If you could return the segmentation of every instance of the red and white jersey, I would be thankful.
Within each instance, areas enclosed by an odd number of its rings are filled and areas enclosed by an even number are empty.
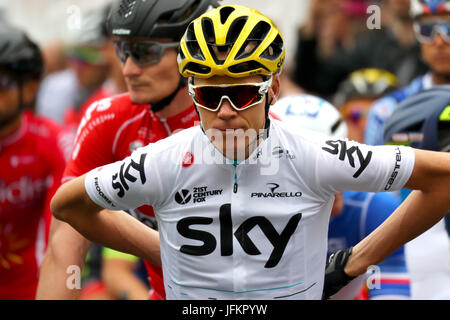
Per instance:
[[[51,198],[59,186],[66,160],[64,153],[68,155],[72,144],[73,136],[64,131],[56,124],[46,119],[37,117],[29,112],[25,112],[22,117],[22,122],[19,128],[7,136],[0,139],[0,285],[0,299],[34,299],[38,281],[38,269],[43,257],[47,243],[49,227],[51,216],[49,206]]]
[[[120,160],[130,155],[133,150],[164,138],[179,130],[191,127],[198,121],[198,116],[193,105],[175,116],[164,119],[158,118],[151,110],[149,104],[133,104],[130,99],[129,94],[125,93],[95,102],[89,106],[79,126],[72,155],[65,170],[63,182],[67,181],[84,174],[97,167]],[[165,299],[165,294],[161,268],[147,263],[147,270],[149,274],[150,284],[154,291],[152,298]],[[148,206],[143,206],[129,213],[150,227],[156,228],[156,221],[152,207]]]
[[[75,132],[80,122],[88,107],[97,101],[114,95],[115,91],[111,83],[107,82],[104,84],[87,99],[82,104],[78,110],[74,107],[69,108],[64,115],[64,125]]]

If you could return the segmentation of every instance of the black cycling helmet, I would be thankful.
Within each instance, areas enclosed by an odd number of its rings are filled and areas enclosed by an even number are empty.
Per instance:
[[[38,79],[42,77],[44,70],[44,62],[42,54],[37,44],[30,40],[28,36],[21,30],[6,24],[1,24],[0,29],[0,66],[1,70],[9,73],[18,79],[23,81],[27,80]]]
[[[167,38],[179,41],[191,21],[199,16],[206,11],[211,6],[218,6],[217,0],[121,0],[114,3],[109,14],[107,21],[107,27],[110,34],[116,36]]]
[[[450,86],[442,86],[423,91],[408,98],[400,103],[386,123],[384,133],[384,142],[387,144],[400,144],[409,145],[416,148],[437,151],[450,151]]]

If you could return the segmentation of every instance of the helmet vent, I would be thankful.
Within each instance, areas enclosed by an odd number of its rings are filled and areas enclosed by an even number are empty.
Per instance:
[[[261,55],[261,59],[262,58],[273,61],[278,59],[279,58],[283,51],[283,42],[279,34],[275,39],[267,48]]]
[[[210,18],[206,18],[202,19],[202,26],[204,37],[207,43],[210,44],[214,44],[216,43],[216,39],[214,30],[213,23]]]
[[[270,70],[260,63],[256,61],[249,61],[241,63],[229,67],[228,70],[233,73],[241,73],[259,69],[264,69],[270,72]]]
[[[233,7],[225,6],[227,7],[223,7],[220,11],[220,19],[222,24],[225,24],[226,21],[230,15],[235,9]]]
[[[196,73],[203,74],[207,74],[211,72],[211,68],[207,66],[202,65],[197,63],[191,62],[190,62],[184,67],[183,72],[186,70],[189,70]]]
[[[236,56],[236,59],[242,59],[247,57],[251,55],[258,48],[269,32],[271,28],[269,24],[264,21],[260,21],[253,29],[249,36],[240,49]]]
[[[128,18],[133,12],[136,5],[137,0],[125,0],[120,4],[118,12],[119,16],[120,16],[124,18]]]
[[[195,34],[194,28],[194,24],[192,22],[188,27],[186,35],[186,45],[189,52],[192,57],[199,60],[205,60],[204,56],[201,50],[196,37]]]
[[[248,19],[248,17],[246,16],[242,16],[233,21],[233,22],[230,27],[226,38],[226,43],[229,44],[234,44],[242,31]]]

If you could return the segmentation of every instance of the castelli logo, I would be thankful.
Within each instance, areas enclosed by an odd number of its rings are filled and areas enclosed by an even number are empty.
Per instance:
[[[182,162],[182,166],[184,167],[188,167],[192,165],[194,161],[194,157],[192,153],[187,151],[183,158]]]

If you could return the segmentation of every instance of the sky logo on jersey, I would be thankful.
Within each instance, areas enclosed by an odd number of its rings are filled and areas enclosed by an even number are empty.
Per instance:
[[[368,151],[368,153],[364,156],[358,146],[351,146],[349,149],[347,146],[347,141],[341,140],[329,140],[325,142],[330,148],[326,147],[322,147],[323,150],[331,154],[335,155],[339,154],[339,160],[343,161],[347,158],[350,165],[354,168],[356,164],[354,154],[356,153],[357,158],[359,162],[359,166],[358,170],[354,173],[353,178],[358,178],[368,165],[370,162],[372,155],[372,151]]]
[[[145,170],[144,165],[147,154],[143,153],[140,158],[139,163],[130,158],[130,162],[128,164],[125,169],[125,162],[121,165],[119,173],[114,174],[112,177],[112,187],[118,191],[117,195],[121,198],[125,195],[125,191],[129,190],[128,182],[133,183],[137,181],[137,177],[130,173],[133,171],[138,173],[142,184],[146,182]]]
[[[220,254],[223,256],[229,256],[233,255],[233,241],[236,239],[246,254],[254,256],[262,254],[255,244],[250,235],[256,226],[261,230],[273,247],[272,251],[264,266],[266,268],[271,268],[276,267],[282,258],[289,241],[294,233],[302,217],[302,213],[298,213],[290,217],[280,234],[270,221],[266,217],[260,216],[249,217],[239,225],[233,234],[233,224],[231,210],[231,203],[221,205],[219,212],[219,217],[220,235],[218,238],[220,242]],[[180,251],[186,254],[196,256],[202,256],[210,254],[217,248],[217,239],[213,234],[204,230],[195,229],[194,225],[209,225],[214,223],[214,218],[190,216],[179,220],[177,224],[177,231],[184,237],[202,242],[202,245],[181,245]]]

